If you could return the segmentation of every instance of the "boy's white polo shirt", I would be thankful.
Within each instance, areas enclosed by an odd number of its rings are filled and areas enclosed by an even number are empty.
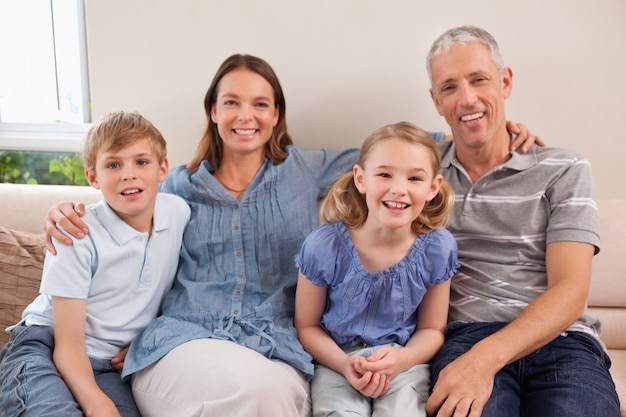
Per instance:
[[[177,267],[183,232],[190,215],[190,209],[184,200],[174,195],[159,193],[155,205],[152,236],[137,231],[121,220],[103,200],[88,207],[83,218],[90,230],[84,239],[73,239],[73,246],[67,246],[54,241],[57,255],[46,254],[39,297],[27,307],[22,316],[27,325],[52,325],[51,296],[87,299],[86,335],[85,340],[88,356],[110,359],[129,343],[159,312],[164,297],[172,285]]]

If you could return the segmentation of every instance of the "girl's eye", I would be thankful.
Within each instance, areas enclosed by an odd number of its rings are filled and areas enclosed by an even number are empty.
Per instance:
[[[377,175],[380,177],[385,178],[391,178],[391,175],[387,173],[381,173]]]

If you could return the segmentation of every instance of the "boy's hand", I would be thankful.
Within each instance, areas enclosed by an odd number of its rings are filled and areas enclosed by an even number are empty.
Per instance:
[[[123,369],[125,357],[129,349],[128,345],[126,348],[125,348],[121,351],[113,358],[112,357],[111,363],[114,369],[118,371],[118,373],[121,373]]]

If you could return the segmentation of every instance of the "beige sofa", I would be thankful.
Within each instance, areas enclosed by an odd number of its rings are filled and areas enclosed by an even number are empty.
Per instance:
[[[7,342],[8,335],[1,330],[18,320],[22,310],[37,294],[44,252],[43,241],[41,235],[43,219],[49,207],[59,200],[94,202],[100,198],[99,192],[89,187],[84,187],[0,184],[0,346]],[[622,401],[622,415],[626,417],[626,230],[626,199],[604,199],[599,201],[602,248],[600,253],[594,258],[591,291],[589,302],[590,311],[601,318],[603,323],[602,338],[607,346],[613,362],[612,372]]]

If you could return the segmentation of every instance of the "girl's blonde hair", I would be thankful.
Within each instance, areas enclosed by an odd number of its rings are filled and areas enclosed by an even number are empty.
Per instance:
[[[320,217],[325,223],[343,222],[349,228],[357,228],[363,225],[368,215],[368,208],[366,202],[365,195],[361,194],[355,185],[353,172],[349,172],[341,177],[333,186],[322,202],[320,209]],[[358,164],[364,167],[373,146],[388,139],[397,138],[414,144],[423,146],[429,151],[433,174],[437,175],[440,171],[441,157],[438,145],[428,133],[408,121],[386,125],[375,131],[365,140],[361,148]],[[426,233],[431,230],[446,227],[448,215],[454,204],[454,193],[452,189],[447,183],[443,182],[437,195],[430,201],[426,202],[421,213],[412,223],[412,230],[417,233]]]

